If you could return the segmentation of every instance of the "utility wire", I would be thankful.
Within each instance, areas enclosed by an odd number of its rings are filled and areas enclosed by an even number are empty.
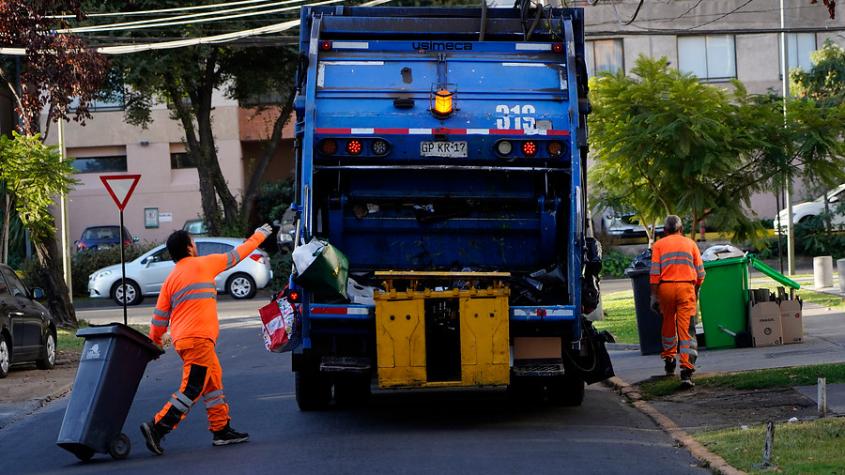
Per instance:
[[[263,27],[222,34],[189,39],[130,45],[97,47],[95,51],[102,54],[113,55],[127,54],[155,50],[161,50],[179,48],[205,44],[211,44],[226,43],[254,36],[283,32],[299,26],[301,20],[297,19]],[[26,56],[26,48],[0,47],[0,55]],[[379,6],[393,0],[372,0],[356,6],[361,7]],[[322,2],[312,3],[303,6],[318,6],[336,2],[338,0],[330,0]]]
[[[216,17],[217,15],[261,8],[299,3],[305,0],[285,0],[262,5],[241,7],[217,11],[191,14],[169,17],[108,24],[86,26],[57,30],[58,33],[79,33],[108,30],[113,31],[123,30],[137,28],[148,28],[150,24],[156,25],[161,22],[169,22],[165,26],[191,23],[190,21],[184,22],[179,22],[175,20],[184,20],[212,16],[212,19],[207,19],[204,21],[216,21],[214,18],[224,19],[255,15],[258,15],[280,11],[279,9],[248,13],[239,15]],[[203,20],[196,20],[197,24]],[[299,7],[292,7],[295,9]]]
[[[220,3],[218,4],[168,8],[164,9],[158,9],[137,11],[98,13],[85,14],[86,17],[101,17],[124,16],[132,16],[157,14],[201,10],[220,8],[230,6],[268,2],[270,0],[240,0],[242,1]],[[52,15],[45,18],[58,19],[74,19],[77,15]]]

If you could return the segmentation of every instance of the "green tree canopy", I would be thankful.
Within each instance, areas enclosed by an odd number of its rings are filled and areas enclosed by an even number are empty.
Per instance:
[[[632,70],[633,76],[606,73],[591,81],[592,114],[590,118],[590,143],[595,165],[590,173],[595,198],[602,205],[632,208],[644,223],[655,224],[668,213],[690,217],[695,226],[703,219],[734,234],[737,239],[756,239],[762,230],[753,218],[750,201],[752,194],[766,190],[799,173],[807,179],[830,183],[842,180],[845,157],[841,137],[845,127],[845,109],[821,104],[809,98],[792,101],[788,107],[785,127],[782,99],[772,95],[749,95],[740,82],[734,82],[734,92],[702,83],[695,77],[671,67],[665,58],[655,59],[640,57]]]

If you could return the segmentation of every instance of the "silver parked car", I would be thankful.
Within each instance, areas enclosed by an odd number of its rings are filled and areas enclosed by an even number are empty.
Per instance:
[[[160,245],[130,262],[126,262],[126,274],[127,284],[126,291],[127,305],[137,305],[142,301],[144,296],[158,295],[165,280],[175,265],[171,259],[165,245]],[[218,291],[228,293],[235,299],[253,298],[257,290],[266,287],[272,279],[272,274],[269,255],[262,250],[257,249],[234,267],[218,275],[215,282]],[[90,298],[111,298],[119,305],[123,305],[123,290],[121,284],[121,266],[117,264],[97,270],[89,276],[88,289]],[[200,256],[227,252],[244,242],[244,239],[199,237],[194,239]]]

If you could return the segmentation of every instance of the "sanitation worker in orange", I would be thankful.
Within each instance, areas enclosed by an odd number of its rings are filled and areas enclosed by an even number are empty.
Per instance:
[[[695,360],[697,356],[697,345],[692,323],[696,315],[698,292],[705,278],[705,273],[699,249],[695,242],[683,235],[683,226],[679,216],[671,215],[666,218],[664,226],[665,236],[655,243],[652,250],[652,260],[650,273],[651,303],[653,309],[662,316],[662,356],[666,374],[670,376],[674,374],[677,365],[676,356],[680,356],[680,373],[681,385],[685,387],[695,386],[691,376],[695,370]]]
[[[152,421],[141,424],[141,430],[149,450],[158,455],[163,455],[162,439],[178,425],[198,400],[202,398],[206,408],[210,430],[213,434],[213,445],[218,446],[246,442],[249,436],[232,428],[230,424],[229,409],[223,390],[222,371],[215,349],[219,331],[215,279],[217,275],[236,265],[256,249],[272,232],[270,225],[266,224],[257,229],[248,240],[228,253],[198,257],[196,245],[190,235],[181,229],[169,235],[166,245],[171,257],[176,264],[162,286],[152,318],[149,337],[158,345],[162,346],[162,337],[169,328],[174,348],[183,362],[182,381],[178,389]]]

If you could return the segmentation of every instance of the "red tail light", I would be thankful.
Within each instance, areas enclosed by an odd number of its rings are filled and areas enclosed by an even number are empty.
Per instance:
[[[552,46],[552,50],[555,54],[559,54],[563,53],[564,48],[563,47],[563,43],[553,43]]]
[[[535,142],[531,141],[527,141],[522,143],[522,150],[524,154],[529,157],[533,157],[537,152],[537,146]]]
[[[537,308],[536,310],[536,314],[537,316],[542,318],[547,316],[547,310],[544,308]]]
[[[353,139],[348,141],[346,145],[346,151],[351,155],[358,155],[362,152],[363,148],[361,141]]]
[[[337,142],[333,139],[324,139],[320,144],[320,150],[322,154],[329,155],[334,155],[337,151]]]
[[[296,291],[289,291],[288,296],[289,300],[294,303],[299,303],[300,298],[300,294]]]
[[[250,258],[255,261],[261,263],[263,263],[264,259],[264,256],[260,254],[250,254],[249,257]]]
[[[332,42],[328,40],[324,40],[320,42],[319,47],[321,51],[331,51],[332,49]]]

